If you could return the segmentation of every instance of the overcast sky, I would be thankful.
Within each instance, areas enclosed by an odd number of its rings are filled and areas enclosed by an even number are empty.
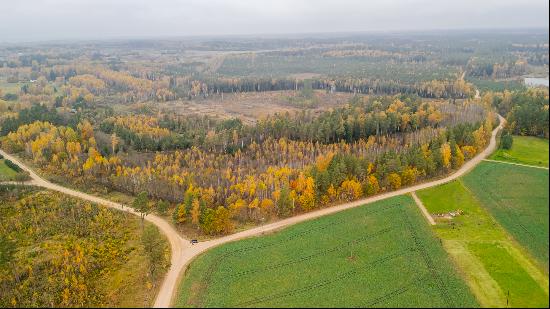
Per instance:
[[[275,34],[325,32],[418,30],[437,29],[494,28],[540,27],[549,28],[548,0],[335,0],[0,0],[0,41],[27,41],[69,39],[100,39],[105,38],[212,35],[243,34]]]

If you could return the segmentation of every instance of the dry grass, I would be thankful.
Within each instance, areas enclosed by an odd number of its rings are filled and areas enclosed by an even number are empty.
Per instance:
[[[174,101],[157,104],[164,113],[173,113],[183,115],[197,114],[202,115],[207,115],[220,118],[232,118],[236,117],[240,118],[243,122],[251,124],[262,118],[272,114],[289,112],[294,113],[302,110],[302,109],[291,105],[288,98],[295,95],[296,91],[274,91],[270,92],[225,94],[223,96],[215,95],[205,99],[194,99],[190,101]],[[320,112],[346,104],[353,95],[349,93],[335,93],[329,94],[324,91],[315,91],[315,96],[318,103],[316,107],[308,109],[314,112]]]

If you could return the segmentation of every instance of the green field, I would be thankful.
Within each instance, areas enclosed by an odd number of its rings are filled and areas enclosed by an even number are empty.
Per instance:
[[[176,303],[177,307],[350,307],[385,307],[402,306],[423,307],[478,306],[473,296],[455,271],[440,243],[434,236],[410,197],[401,196],[292,226],[280,232],[227,244],[213,249],[198,257],[190,266],[179,288]]]
[[[531,165],[547,167],[549,166],[549,141],[546,139],[527,136],[513,136],[513,144],[511,150],[498,149],[489,159],[510,162]]]
[[[521,90],[526,88],[521,80],[516,80],[500,81],[489,79],[485,79],[467,78],[467,81],[472,83],[483,93],[488,91],[501,92],[505,90],[509,90],[512,91],[517,90]]]
[[[524,247],[548,270],[549,260],[549,191],[549,174],[547,170],[488,162],[484,162],[464,178],[464,182],[482,204],[501,225]]]
[[[460,209],[464,213],[451,219],[439,218],[434,229],[437,235],[443,239],[444,246],[462,272],[472,291],[476,296],[480,304],[485,307],[504,307],[508,306],[519,307],[548,307],[548,276],[530,257],[528,253],[514,241],[483,206],[477,198],[462,181],[455,181],[450,183],[418,192],[418,195],[430,213],[444,213]],[[479,166],[475,171],[468,175],[469,180],[475,178],[480,182],[493,180],[491,176],[480,177]],[[491,163],[482,163],[481,167],[486,166]],[[480,193],[485,192],[480,189]]]
[[[0,159],[0,182],[3,181],[9,181],[14,180],[16,175],[17,175],[17,172],[12,169],[5,164],[4,159]]]

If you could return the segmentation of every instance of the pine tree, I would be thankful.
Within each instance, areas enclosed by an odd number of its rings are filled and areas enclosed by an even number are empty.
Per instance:
[[[200,204],[198,199],[196,198],[192,200],[191,219],[191,223],[196,226],[199,227],[201,213],[200,208]]]
[[[150,209],[149,201],[148,197],[147,192],[143,191],[144,192],[140,192],[134,200],[132,204],[132,206],[135,210],[139,212],[142,219],[143,220],[148,213],[149,215]]]

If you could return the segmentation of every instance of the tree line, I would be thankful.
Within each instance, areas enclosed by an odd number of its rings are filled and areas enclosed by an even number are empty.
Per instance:
[[[487,93],[483,98],[488,104],[492,104],[501,114],[506,116],[507,120],[506,132],[510,134],[521,135],[539,136],[540,137],[549,138],[549,106],[548,89],[539,89],[533,88],[520,91],[505,91],[501,93]]]
[[[216,94],[226,93],[257,92],[288,90],[301,90],[310,86],[314,89],[330,92],[345,92],[378,95],[412,94],[427,98],[466,98],[471,97],[475,94],[472,85],[461,80],[436,80],[411,83],[397,80],[389,80],[362,78],[344,77],[322,78],[318,79],[300,80],[289,78],[229,78],[219,77],[215,78],[191,79],[193,78],[177,79],[173,87],[183,89],[189,99],[196,97],[207,97]]]

